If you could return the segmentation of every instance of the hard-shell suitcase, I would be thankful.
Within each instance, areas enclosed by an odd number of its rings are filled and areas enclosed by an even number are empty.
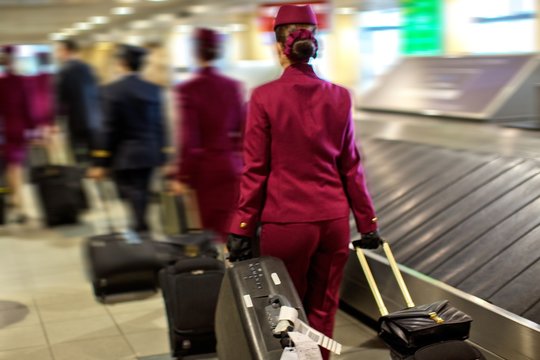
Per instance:
[[[277,323],[280,306],[288,306],[296,309],[300,320],[307,322],[302,303],[282,261],[271,257],[263,257],[234,263],[232,268],[227,269],[220,292],[216,314],[217,353],[220,360],[280,360],[283,350],[281,339],[274,336],[273,331]]]
[[[456,340],[447,341],[433,344],[426,346],[418,350],[413,354],[402,354],[395,351],[391,351],[391,359],[394,360],[485,360],[485,358],[480,351],[475,348],[464,341]]]
[[[181,259],[174,264],[166,267],[160,271],[159,278],[167,314],[171,352],[173,357],[179,358],[190,355],[215,353],[216,341],[214,327],[216,306],[220,287],[225,270],[223,262],[211,257],[198,256],[190,258]]]
[[[389,313],[385,305],[369,266],[363,250],[359,247],[355,246],[357,256],[380,311],[381,315],[379,322],[379,335],[391,348],[402,354],[413,354],[420,348],[439,342],[453,340],[463,340],[468,339],[472,318],[458,309],[450,306],[446,300],[430,304],[415,306],[388,243],[383,241],[382,246],[394,275],[407,305],[406,309]]]

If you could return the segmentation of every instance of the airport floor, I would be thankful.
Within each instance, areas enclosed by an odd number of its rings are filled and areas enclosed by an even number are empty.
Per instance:
[[[157,294],[135,301],[103,305],[95,301],[89,284],[85,277],[81,254],[81,244],[86,236],[105,231],[106,227],[102,212],[94,206],[94,210],[85,215],[81,225],[54,229],[43,229],[37,220],[30,187],[27,188],[27,204],[32,221],[25,225],[10,225],[0,229],[0,360],[136,360],[168,360],[167,327],[161,295]],[[540,133],[460,121],[445,121],[421,118],[358,114],[358,132],[361,138],[372,137],[420,142],[448,147],[490,152],[540,159]],[[390,359],[388,351],[377,338],[375,332],[344,312],[337,316],[335,338],[345,346],[344,354],[333,359]],[[118,219],[123,218],[121,207],[113,209]]]
[[[0,360],[170,360],[166,321],[161,294],[149,294],[147,298],[104,305],[94,299],[91,288],[85,276],[81,253],[81,245],[86,236],[103,231],[106,227],[102,212],[96,210],[84,216],[82,225],[57,228],[53,230],[43,229],[36,220],[26,225],[10,225],[0,230]],[[376,337],[375,332],[340,310],[336,323],[336,339],[345,346],[344,354],[333,359],[388,359],[389,355],[384,346]],[[118,204],[114,211],[117,223],[123,216],[121,208]],[[38,214],[31,214],[35,220]]]

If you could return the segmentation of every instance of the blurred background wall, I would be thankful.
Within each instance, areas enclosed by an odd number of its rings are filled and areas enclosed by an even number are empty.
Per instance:
[[[30,2],[23,7],[20,2],[9,0],[0,3],[0,43],[17,43],[28,45],[19,56],[21,72],[31,73],[35,67],[30,53],[50,48],[51,40],[71,37],[80,40],[84,47],[83,57],[94,65],[101,81],[105,83],[115,78],[115,71],[110,65],[110,58],[116,42],[140,45],[154,44],[159,49],[150,60],[156,77],[170,76],[172,85],[188,77],[194,65],[191,54],[191,33],[196,26],[208,26],[221,30],[225,38],[225,57],[219,64],[223,71],[246,82],[248,89],[278,76],[280,72],[274,57],[273,35],[270,31],[269,20],[283,1],[262,1],[230,0],[218,1],[146,0],[84,1],[50,0],[32,4],[40,7],[39,18],[29,16]],[[306,2],[313,4],[323,21],[319,34],[321,52],[314,64],[321,76],[350,88],[359,96],[403,56],[523,53],[540,51],[540,22],[538,18],[539,0],[314,0]]]

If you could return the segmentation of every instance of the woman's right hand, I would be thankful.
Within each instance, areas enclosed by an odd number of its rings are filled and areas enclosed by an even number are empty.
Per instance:
[[[185,195],[188,191],[188,186],[185,184],[177,180],[173,180],[168,183],[168,191],[173,194],[176,195]]]

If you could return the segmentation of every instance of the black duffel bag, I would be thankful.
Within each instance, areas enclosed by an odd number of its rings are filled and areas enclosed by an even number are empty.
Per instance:
[[[450,306],[447,300],[443,300],[435,303],[413,307],[391,313],[379,319],[379,336],[394,347],[410,349],[415,349],[441,341],[454,340],[464,340],[468,338],[472,320],[471,317],[458,309]]]

